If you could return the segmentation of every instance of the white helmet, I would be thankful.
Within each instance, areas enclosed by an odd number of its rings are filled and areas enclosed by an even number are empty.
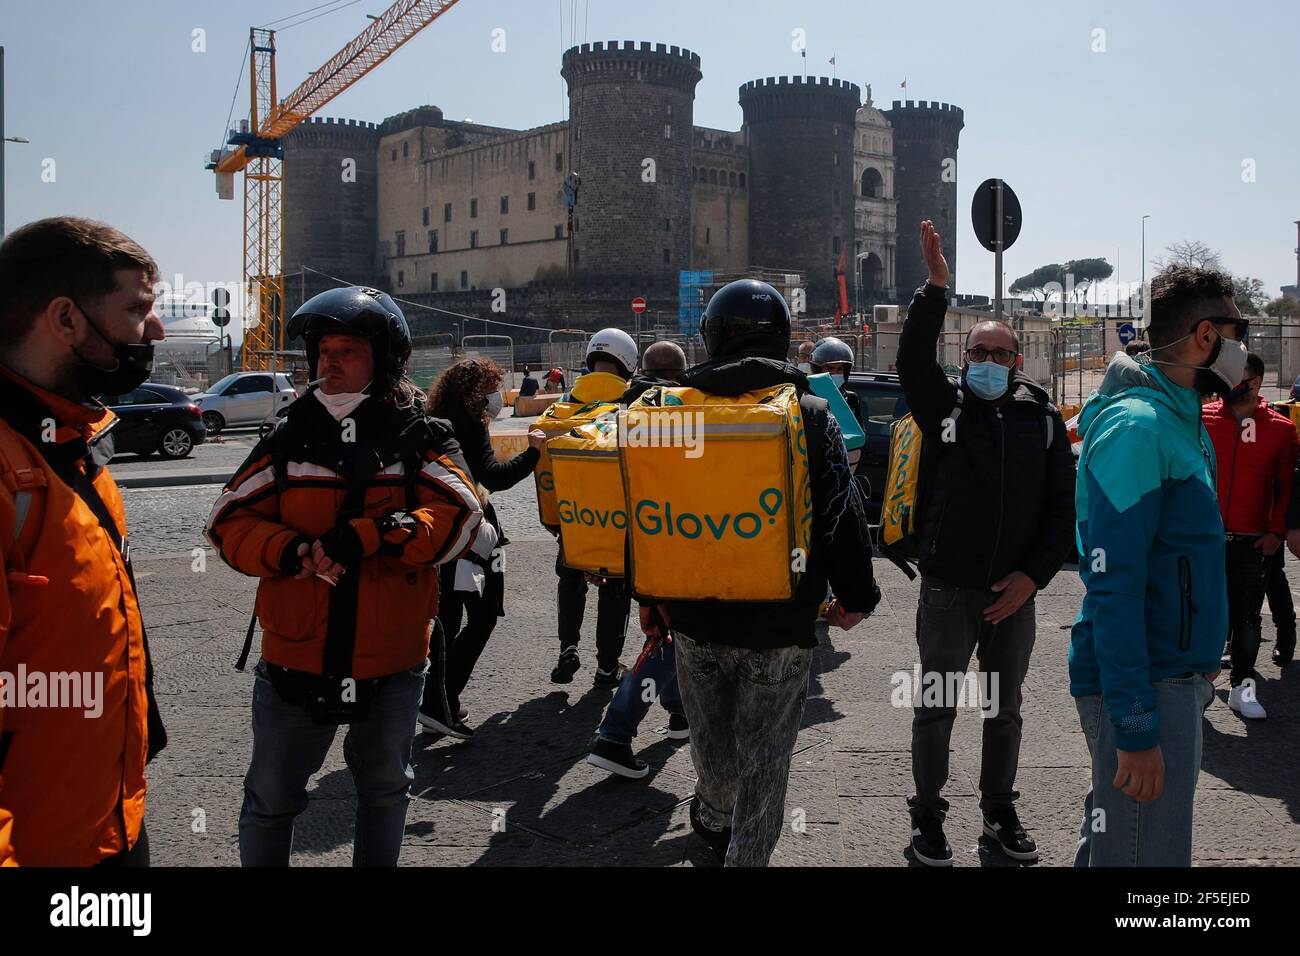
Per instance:
[[[603,329],[594,334],[589,341],[586,352],[586,365],[589,372],[597,359],[611,360],[621,367],[624,378],[630,378],[638,363],[638,348],[631,336],[621,329],[612,327]]]

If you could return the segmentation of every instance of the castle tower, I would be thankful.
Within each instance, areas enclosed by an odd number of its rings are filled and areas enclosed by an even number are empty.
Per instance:
[[[932,219],[942,238],[943,251],[951,272],[950,289],[957,290],[956,235],[960,218],[957,206],[956,161],[959,136],[964,125],[963,110],[950,104],[935,102],[895,101],[885,115],[893,129],[897,205],[896,282],[900,305],[909,304],[913,292],[926,281],[927,271],[919,244],[919,224],[924,219]]]
[[[842,252],[846,255],[846,274],[851,277],[855,246],[854,129],[860,94],[857,84],[824,77],[782,77],[750,81],[739,89],[749,153],[749,264],[760,268],[799,270],[807,274],[809,305],[825,310],[838,296],[833,274]]]
[[[376,124],[341,119],[313,117],[284,136],[284,244],[283,269],[286,274],[297,273],[303,266],[359,283],[374,282],[378,195],[377,191],[379,130]],[[305,297],[338,285],[308,271],[302,284],[295,275],[285,282],[285,315],[289,317]]]
[[[641,287],[675,288],[679,271],[690,268],[690,161],[695,87],[701,78],[700,57],[687,49],[659,44],[609,41],[572,47],[563,56],[562,75],[568,84],[570,101],[567,167],[581,178],[574,210],[576,229],[573,237],[574,275],[581,281],[625,281]]]

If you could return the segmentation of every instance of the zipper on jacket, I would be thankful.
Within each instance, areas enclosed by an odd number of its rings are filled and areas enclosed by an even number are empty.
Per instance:
[[[1232,496],[1235,484],[1235,465],[1240,437],[1240,425],[1239,423],[1234,435],[1234,441],[1233,450],[1230,463],[1229,482],[1228,492],[1224,507],[1224,521],[1225,531],[1228,531],[1227,523],[1230,518],[1230,508]]]
[[[1005,428],[1002,410],[999,406],[995,412],[999,423],[1000,446],[999,514],[993,550],[991,554],[986,579],[986,588],[990,587],[992,582],[992,576],[1000,541],[1005,508],[1005,463],[1006,445]]]
[[[1191,576],[1191,561],[1186,555],[1180,555],[1178,559],[1178,568],[1180,600],[1179,650],[1184,651],[1189,650],[1191,642],[1192,623],[1191,619],[1194,609],[1191,598],[1192,581]]]

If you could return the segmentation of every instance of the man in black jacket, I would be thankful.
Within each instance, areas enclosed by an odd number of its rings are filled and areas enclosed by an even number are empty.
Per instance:
[[[825,401],[809,392],[805,375],[786,361],[790,338],[790,315],[784,300],[773,287],[749,278],[731,283],[717,292],[707,305],[700,329],[710,360],[681,374],[680,384],[715,395],[736,395],[789,382],[797,386],[806,437],[812,496],[812,545],[794,599],[785,603],[672,602],[659,608],[676,642],[679,688],[691,729],[691,749],[698,780],[691,808],[692,827],[728,865],[766,865],[781,834],[791,751],[802,719],[818,609],[830,582],[835,598],[826,614],[829,622],[848,630],[873,610],[881,597],[872,575],[870,534],[858,485],[853,481],[841,432]]]
[[[1019,371],[1019,339],[1007,324],[992,321],[979,323],[968,333],[960,384],[950,382],[936,358],[936,345],[947,309],[946,291],[949,273],[937,233],[929,220],[922,223],[921,238],[929,275],[927,285],[915,294],[899,337],[897,368],[904,395],[924,438],[920,568],[922,579],[916,627],[923,685],[913,689],[912,765],[917,794],[908,801],[913,823],[912,850],[921,863],[950,866],[953,857],[941,826],[949,805],[940,795],[948,776],[949,741],[959,695],[973,651],[979,660],[983,735],[980,787],[984,830],[1013,860],[1035,860],[1039,852],[1017,819],[1014,787],[1021,736],[1021,689],[1035,637],[1034,594],[1047,585],[1073,550],[1075,466],[1064,424],[1044,389]]]

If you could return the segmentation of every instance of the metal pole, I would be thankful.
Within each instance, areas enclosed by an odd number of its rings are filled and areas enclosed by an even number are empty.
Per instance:
[[[1003,183],[999,178],[995,183],[995,230],[994,234],[995,256],[995,320],[1001,321],[1003,310],[1003,287],[1002,278],[1004,217],[1003,204]]]
[[[1146,295],[1145,284],[1145,223],[1146,219],[1151,218],[1149,214],[1143,216],[1141,220],[1141,233],[1142,237],[1141,248],[1141,274],[1140,297],[1143,308],[1143,315],[1145,316]]]
[[[4,206],[5,190],[5,180],[4,157],[6,150],[4,128],[4,47],[0,45],[0,237],[5,236],[5,210]]]

